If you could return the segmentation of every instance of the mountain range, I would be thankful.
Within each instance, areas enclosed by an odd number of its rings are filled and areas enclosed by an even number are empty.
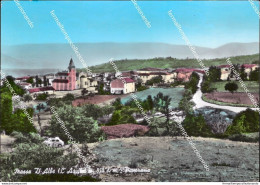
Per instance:
[[[115,60],[126,59],[145,59],[157,57],[171,57],[179,59],[194,58],[194,57],[188,46],[184,45],[177,45],[162,43],[108,43],[75,43],[80,53],[88,66],[93,66],[108,62],[111,57]],[[69,44],[26,44],[24,45],[6,46],[2,46],[1,59],[1,65],[2,69],[39,69],[43,68],[62,69],[66,69],[70,59],[72,57],[77,68],[83,68],[83,66],[76,56]],[[201,59],[210,59],[255,54],[259,53],[259,42],[253,42],[251,43],[229,43],[216,48],[211,48],[195,46],[197,52]]]

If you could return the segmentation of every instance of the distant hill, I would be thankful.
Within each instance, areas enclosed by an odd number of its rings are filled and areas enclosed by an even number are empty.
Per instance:
[[[179,59],[171,58],[167,57],[169,58],[158,58],[141,60],[141,59],[126,60],[122,60],[114,61],[119,71],[125,71],[139,69],[148,67],[161,68],[177,68],[181,67],[192,68],[201,68],[201,67],[196,59]],[[230,57],[230,61],[234,64],[255,63],[259,63],[259,54],[253,54],[255,55],[238,56],[234,57]],[[103,64],[91,67],[92,72],[115,72],[115,70],[111,64],[110,63],[107,63]],[[220,65],[227,64],[226,59],[228,58],[222,58],[220,59],[204,59],[203,62],[206,67],[212,66],[213,65],[217,66]]]
[[[179,59],[194,58],[194,57],[187,45],[176,45],[161,43],[75,43],[88,66],[98,65],[109,61],[110,57],[116,60],[129,59],[145,59],[159,57],[170,57]],[[2,68],[16,69],[18,68],[29,69],[38,68],[36,69],[45,68],[55,68],[62,69],[66,68],[71,57],[73,57],[76,67],[81,68],[83,66],[74,53],[69,44],[31,44],[11,46],[2,46],[1,56]],[[230,43],[213,49],[209,48],[196,46],[196,50],[200,57],[207,59],[220,58],[232,56],[249,55],[259,53],[259,45],[258,41],[253,43]]]

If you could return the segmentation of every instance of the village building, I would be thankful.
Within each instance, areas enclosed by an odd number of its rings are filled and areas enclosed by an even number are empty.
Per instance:
[[[32,84],[26,82],[22,82],[18,84],[20,85],[18,86],[20,86],[24,89],[27,90],[32,88]]]
[[[146,73],[140,73],[138,74],[139,78],[143,81],[141,82],[145,84],[146,82],[147,84],[147,80],[148,81],[155,77],[161,76],[163,81],[165,82],[163,83],[172,83],[174,82],[174,78],[176,78],[176,73],[160,72],[148,72],[150,73],[144,72]]]
[[[111,81],[110,86],[110,90],[111,94],[126,94],[131,93],[136,91],[135,88],[135,81],[130,78],[124,78],[120,79],[116,79]]]
[[[136,71],[138,73],[144,73],[159,72],[167,72],[167,69],[162,69],[158,68],[146,67],[148,68],[143,68]]]
[[[241,68],[245,68],[244,69],[247,74],[248,79],[250,74],[253,70],[254,71],[257,70],[259,67],[259,65],[255,64],[245,64],[241,65]]]
[[[14,82],[17,84],[24,82],[25,82],[30,78],[32,77],[29,76],[23,76],[25,77],[21,77],[15,78]]]
[[[179,68],[175,70],[175,73],[177,81],[181,81],[185,82],[189,81],[190,77],[194,71],[195,72],[196,72],[204,74],[205,72],[203,70],[192,68]]]
[[[77,85],[76,80],[76,69],[73,60],[71,59],[69,64],[68,71],[66,71],[60,72],[56,74],[56,78],[52,81],[52,87],[57,91],[65,91],[70,90],[68,91],[75,90]]]
[[[50,87],[41,87],[28,89],[28,92],[31,94],[35,94],[44,93],[53,94],[55,90],[52,86],[48,86]]]
[[[84,89],[88,90],[88,91],[93,93],[97,93],[98,91],[97,92],[98,81],[91,77],[88,77],[87,73],[83,72],[82,72],[78,74],[77,83],[77,88],[80,89]]]
[[[234,78],[234,75],[231,79],[231,74],[232,70],[230,65],[221,65],[217,67],[219,68],[221,72],[221,76],[220,79],[223,80],[228,80],[228,79],[232,80],[236,80],[236,78]],[[241,64],[243,65],[239,66],[239,70],[241,70],[243,67],[244,69],[247,74],[247,78],[249,78],[250,73],[253,71],[254,71],[259,68],[259,65],[255,64]],[[239,71],[236,72],[239,73]]]
[[[53,86],[52,85],[52,83],[55,78],[56,78],[55,75],[56,74],[48,74],[44,75],[46,79],[47,83],[47,85]]]
[[[220,79],[223,80],[228,80],[228,79],[230,76],[231,72],[230,65],[221,65],[217,67],[219,68],[221,72],[221,76]]]

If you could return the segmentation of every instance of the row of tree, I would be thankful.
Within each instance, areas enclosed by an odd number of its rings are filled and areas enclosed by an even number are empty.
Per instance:
[[[7,83],[5,83],[1,86],[0,90],[1,94],[0,115],[1,115],[0,119],[1,123],[0,127],[0,131],[4,131],[8,134],[10,134],[14,131],[24,132],[22,133],[36,132],[36,130],[32,123],[29,120],[24,110],[20,109],[13,110],[13,95],[10,90],[7,86]],[[14,92],[18,95],[23,96],[25,92],[22,88],[14,83],[14,79],[11,77],[7,77],[6,79],[14,90]],[[27,108],[26,111],[32,119],[33,115],[33,111],[34,112],[32,108]]]
[[[32,84],[33,87],[38,87],[42,85],[43,84],[45,86],[51,85],[48,83],[48,81],[45,75],[43,78],[43,82],[41,79],[42,78],[37,77],[39,76],[37,75],[36,74],[35,79],[34,81],[34,77],[31,77],[26,80],[26,82]]]

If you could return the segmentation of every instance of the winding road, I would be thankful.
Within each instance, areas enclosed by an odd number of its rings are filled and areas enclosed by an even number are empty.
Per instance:
[[[194,95],[192,99],[195,104],[196,105],[192,108],[195,109],[208,106],[211,107],[220,109],[224,109],[232,111],[237,113],[243,111],[247,109],[249,107],[239,107],[227,106],[223,106],[219,105],[206,102],[202,99],[202,97],[201,84],[203,79],[203,75],[199,73],[197,73],[200,77],[200,79],[198,85],[198,89],[196,93]],[[256,108],[252,108],[253,110],[257,110]]]

